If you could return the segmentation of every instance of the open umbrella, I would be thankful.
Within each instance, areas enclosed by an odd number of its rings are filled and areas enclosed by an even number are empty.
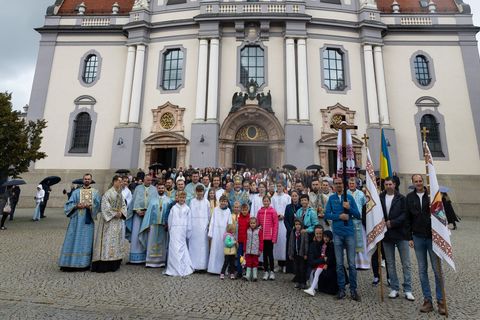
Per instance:
[[[27,183],[22,179],[14,179],[9,181],[8,181],[3,184],[2,183],[2,187],[12,186],[19,185],[23,185]]]
[[[40,183],[41,185],[52,186],[60,182],[61,180],[61,178],[57,176],[51,176],[44,178]]]
[[[297,167],[293,166],[295,165],[288,164],[284,164],[282,168],[289,170],[295,171],[296,169],[297,171]]]
[[[74,180],[73,179],[72,184],[83,185],[83,178],[79,178]],[[93,180],[92,179],[91,184],[95,184],[95,181]]]
[[[153,163],[155,164],[151,164],[149,167],[149,169],[157,170],[158,169],[164,166],[163,165],[162,163]]]
[[[305,168],[308,170],[321,170],[324,168],[320,165],[319,165],[314,164],[310,165],[307,167]]]
[[[240,167],[244,167],[248,166],[244,163],[237,162],[232,164],[235,166]]]
[[[119,169],[114,173],[121,174],[126,174],[130,173],[130,170],[126,169]]]

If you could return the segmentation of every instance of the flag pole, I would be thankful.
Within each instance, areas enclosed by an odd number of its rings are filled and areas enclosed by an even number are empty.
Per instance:
[[[426,138],[429,131],[425,126],[421,130],[423,138],[423,146],[425,165],[426,174],[426,178],[427,186],[426,184],[428,199],[429,197],[429,207],[431,207],[430,192],[430,178],[429,174],[428,163],[429,159],[428,159],[425,146],[427,142],[426,143]],[[437,268],[437,272],[440,279],[440,284],[443,298],[443,302],[445,309],[445,315],[447,319],[449,315],[447,304],[445,286],[440,257],[436,253]]]
[[[378,272],[380,284],[379,290],[380,294],[380,298],[381,302],[384,302],[384,295],[383,280],[381,263],[382,261],[381,246],[381,242],[380,240],[377,244]],[[369,138],[367,134],[363,134],[362,140],[364,140],[365,147],[368,151],[368,142]],[[376,180],[375,183],[376,185]],[[378,189],[378,184],[377,187]]]

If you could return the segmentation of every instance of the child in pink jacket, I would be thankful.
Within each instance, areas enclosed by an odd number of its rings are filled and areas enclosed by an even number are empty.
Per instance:
[[[277,242],[278,232],[278,217],[277,213],[274,208],[270,206],[271,202],[270,197],[267,195],[263,197],[263,207],[258,211],[257,218],[258,222],[261,227],[261,231],[263,235],[263,256],[264,268],[265,272],[262,280],[275,280],[274,268],[273,245]]]

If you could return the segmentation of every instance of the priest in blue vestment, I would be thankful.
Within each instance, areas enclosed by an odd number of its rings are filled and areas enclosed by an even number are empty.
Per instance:
[[[101,201],[101,197],[98,191],[91,187],[92,179],[92,175],[87,173],[83,178],[83,187],[76,189],[71,195],[64,207],[64,212],[70,220],[66,233],[59,260],[59,266],[62,271],[84,271],[89,269],[91,263],[94,235],[94,220],[100,209]]]

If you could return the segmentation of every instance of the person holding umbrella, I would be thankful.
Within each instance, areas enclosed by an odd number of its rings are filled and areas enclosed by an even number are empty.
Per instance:
[[[39,220],[41,216],[41,207],[45,194],[45,190],[44,192],[43,187],[41,184],[37,186],[37,190],[35,198],[36,205],[32,221],[39,221]]]
[[[8,185],[4,193],[0,195],[0,207],[2,214],[0,226],[0,230],[4,230],[6,229],[5,224],[5,222],[11,211],[11,187],[9,186]]]
[[[45,218],[46,216],[44,215],[47,204],[51,190],[51,188],[50,187],[60,182],[61,178],[57,176],[50,176],[45,178],[39,183],[41,184],[45,194],[42,202],[40,205],[40,218]]]

